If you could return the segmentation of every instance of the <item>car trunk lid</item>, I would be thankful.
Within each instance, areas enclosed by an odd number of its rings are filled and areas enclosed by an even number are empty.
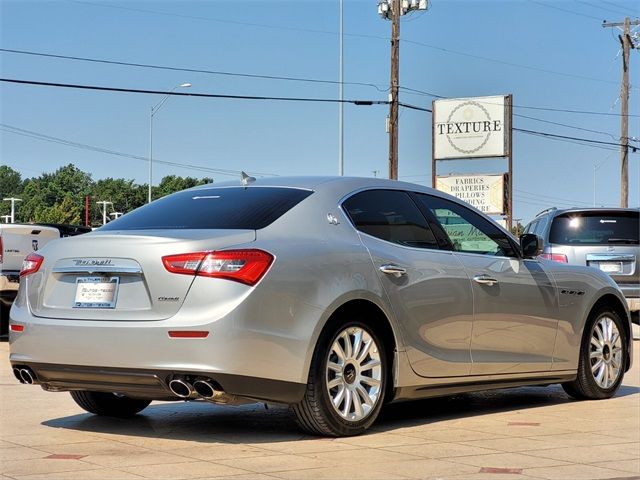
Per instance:
[[[27,292],[30,306],[35,316],[62,319],[93,320],[151,321],[169,318],[180,309],[195,277],[170,273],[163,264],[162,256],[223,249],[233,246],[253,242],[255,238],[255,230],[189,230],[172,232],[156,231],[98,232],[80,237],[64,239],[41,252],[45,259],[40,271],[28,277]]]

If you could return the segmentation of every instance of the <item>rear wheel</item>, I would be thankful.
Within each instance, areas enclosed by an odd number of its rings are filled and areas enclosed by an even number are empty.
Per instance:
[[[135,399],[113,393],[85,391],[71,391],[70,393],[75,402],[82,408],[88,412],[98,415],[116,417],[130,417],[140,412],[150,404],[152,400]]]
[[[586,325],[582,341],[577,376],[575,380],[562,385],[566,393],[575,399],[604,399],[613,396],[622,382],[627,354],[627,341],[625,332],[619,315],[611,309],[606,307],[597,311]]]
[[[300,427],[310,433],[331,436],[348,436],[363,433],[375,420],[383,403],[387,377],[387,359],[385,350],[380,339],[371,327],[362,322],[355,321],[341,324],[337,327],[327,329],[320,338],[313,356],[306,392],[302,401],[292,407]]]

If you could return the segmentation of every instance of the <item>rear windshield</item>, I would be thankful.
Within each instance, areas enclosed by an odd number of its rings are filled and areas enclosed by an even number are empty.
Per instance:
[[[221,188],[207,188],[183,191],[167,196],[135,210],[101,227],[100,231],[111,230],[170,229],[260,229],[266,227],[312,193],[308,190],[277,187],[225,187]]]
[[[601,245],[624,244],[639,244],[639,212],[574,212],[561,215],[553,219],[549,239],[550,243],[569,245]]]

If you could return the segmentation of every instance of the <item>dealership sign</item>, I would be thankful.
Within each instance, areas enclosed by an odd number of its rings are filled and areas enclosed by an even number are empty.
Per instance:
[[[509,155],[509,138],[511,134],[511,127],[508,112],[509,105],[506,96],[491,96],[460,99],[441,99],[433,102],[433,156],[434,160],[486,157],[501,157]]]
[[[501,215],[505,213],[505,174],[498,175],[475,175],[453,176],[445,176],[437,177],[436,182],[436,188],[441,191],[448,193],[466,202],[486,214],[490,214]]]

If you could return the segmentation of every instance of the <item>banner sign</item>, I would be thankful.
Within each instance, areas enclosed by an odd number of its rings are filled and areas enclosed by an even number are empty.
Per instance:
[[[505,174],[498,175],[471,175],[449,176],[439,176],[436,180],[436,188],[439,190],[454,196],[466,202],[486,214],[493,215],[503,215],[505,212]]]
[[[490,96],[460,99],[441,99],[433,102],[433,125],[434,159],[438,160],[483,157],[501,157],[509,155],[508,146],[511,133],[507,96]]]

